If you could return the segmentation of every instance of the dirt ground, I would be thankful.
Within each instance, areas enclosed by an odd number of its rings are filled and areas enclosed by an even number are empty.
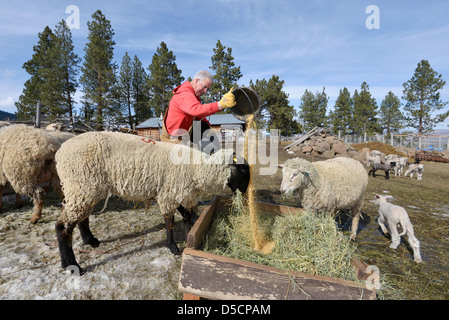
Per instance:
[[[69,299],[160,299],[169,300],[183,298],[177,289],[181,257],[172,255],[164,245],[165,229],[162,217],[156,204],[151,205],[150,214],[145,214],[142,204],[130,203],[111,197],[105,212],[99,213],[104,203],[99,204],[90,220],[92,232],[101,241],[101,245],[94,249],[83,244],[77,228],[74,233],[74,249],[79,263],[87,271],[82,277],[76,277],[61,269],[54,227],[61,209],[61,202],[55,192],[46,194],[42,220],[35,225],[29,224],[33,205],[28,201],[22,209],[14,209],[12,196],[8,196],[10,203],[5,205],[0,216],[0,299],[46,299],[50,300]],[[449,270],[446,264],[449,258],[449,188],[447,184],[449,177],[449,164],[439,163],[426,163],[422,182],[406,177],[397,177],[393,174],[390,180],[385,180],[381,172],[377,178],[370,177],[357,240],[358,254],[363,260],[379,267],[382,287],[378,292],[379,299],[448,299]],[[416,236],[421,242],[421,251],[424,262],[420,264],[413,263],[412,254],[404,238],[397,251],[389,248],[389,238],[385,237],[377,226],[377,209],[370,201],[376,193],[391,194],[398,199],[396,203],[406,208],[415,227]],[[281,171],[277,170],[275,174],[259,176],[256,180],[257,198],[262,201],[292,205],[297,205],[293,200],[285,200],[280,193]],[[180,215],[176,215],[175,238],[180,248],[184,247],[184,230]],[[279,163],[296,156],[286,152],[281,144],[278,150]],[[350,223],[342,215],[337,220],[345,233]],[[205,194],[200,200],[200,213],[212,195]],[[223,194],[231,194],[226,190]]]

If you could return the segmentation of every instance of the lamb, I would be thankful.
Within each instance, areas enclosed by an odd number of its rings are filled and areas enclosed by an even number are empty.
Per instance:
[[[372,172],[373,177],[375,177],[375,172],[378,170],[383,170],[385,173],[385,179],[389,179],[389,171],[395,167],[397,162],[387,161],[384,163],[376,163],[372,164],[370,171],[368,173],[369,176]]]
[[[21,200],[20,195],[25,195],[33,199],[34,205],[31,223],[35,223],[41,218],[44,190],[37,184],[44,180],[50,179],[53,186],[59,193],[61,197],[59,181],[56,172],[54,160],[55,154],[60,147],[61,143],[43,130],[36,129],[25,125],[13,125],[0,128],[0,208],[2,208],[1,194],[3,186],[8,182],[16,193],[16,206],[21,206]]]
[[[373,163],[381,163],[381,157],[380,155],[375,153],[376,154],[371,155],[368,153],[366,154],[367,166],[370,166],[372,162]]]
[[[399,175],[400,176],[402,174],[405,167],[408,163],[409,162],[409,158],[407,157],[399,157],[396,162],[395,175]]]
[[[351,239],[355,240],[360,218],[360,210],[363,204],[364,198],[364,193],[368,183],[368,176],[366,171],[362,164],[358,161],[353,159],[340,157],[342,158],[335,158],[324,161],[310,162],[306,160],[298,158],[288,159],[283,166],[283,178],[280,189],[284,193],[298,194],[301,204],[304,208],[308,208],[323,212],[332,212],[338,210],[349,210],[352,217],[353,217],[351,229]]]
[[[422,262],[420,251],[420,243],[414,234],[414,230],[408,215],[406,211],[403,207],[389,203],[387,200],[393,200],[395,197],[388,195],[385,196],[376,194],[376,198],[373,202],[379,207],[379,214],[378,223],[385,235],[387,235],[390,231],[392,243],[391,242],[390,248],[395,249],[400,245],[401,236],[407,234],[408,238],[408,241],[413,249],[414,261],[418,263]],[[397,228],[398,224],[400,224],[403,230],[399,235]],[[388,225],[388,230],[386,227],[386,222]]]
[[[249,182],[249,166],[245,164],[223,164],[222,157],[225,152],[220,150],[206,161],[202,158],[208,156],[187,146],[154,141],[150,139],[117,132],[88,132],[66,141],[56,154],[57,170],[65,197],[64,208],[55,226],[58,242],[62,267],[75,266],[82,272],[75,258],[72,246],[72,231],[78,225],[84,243],[97,248],[101,242],[93,236],[89,226],[89,217],[95,204],[113,194],[126,200],[147,202],[155,198],[165,219],[166,231],[166,246],[175,254],[179,254],[179,250],[173,239],[174,216],[177,208],[189,210],[197,205],[199,196],[206,191],[222,190],[227,184],[233,192],[238,189],[244,194]],[[202,159],[205,161],[192,161],[195,159]]]
[[[408,169],[405,173],[404,176],[407,176],[410,172],[410,176],[412,179],[414,173],[416,172],[417,176],[417,180],[422,180],[422,176],[424,168],[424,166],[425,165],[416,163],[414,164],[410,164]]]

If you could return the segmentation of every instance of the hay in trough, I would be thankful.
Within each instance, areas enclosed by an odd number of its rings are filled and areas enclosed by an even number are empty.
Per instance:
[[[358,281],[351,263],[351,259],[356,249],[347,236],[338,230],[333,215],[319,215],[311,211],[304,211],[304,214],[282,214],[258,211],[259,223],[259,234],[264,235],[266,242],[272,242],[274,247],[270,252],[266,254],[254,249],[254,240],[248,211],[242,201],[241,193],[234,197],[230,212],[226,210],[217,210],[212,225],[203,242],[203,251],[266,265],[285,270],[298,271],[315,275],[322,275],[354,281]]]

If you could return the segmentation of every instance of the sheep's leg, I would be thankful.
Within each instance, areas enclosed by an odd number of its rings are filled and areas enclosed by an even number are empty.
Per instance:
[[[61,260],[61,265],[64,269],[70,266],[74,266],[79,269],[79,274],[83,274],[83,271],[76,261],[74,253],[72,246],[72,236],[73,230],[77,223],[72,223],[65,226],[63,222],[58,221],[55,226],[55,230],[56,232]]]
[[[390,248],[395,249],[399,246],[401,238],[397,230],[397,226],[396,223],[389,223],[389,228],[390,230],[392,243],[390,244]]]
[[[386,229],[385,222],[386,222],[383,216],[384,215],[380,215],[378,219],[378,223],[381,228],[383,233],[385,234],[383,235],[387,235],[389,233],[387,227]]]
[[[89,219],[87,216],[87,218],[80,222],[78,226],[83,240],[84,244],[88,244],[95,248],[99,246],[100,245],[100,241],[96,238],[93,235],[90,229],[89,224]]]
[[[385,171],[385,179],[390,179],[389,174],[389,170]]]
[[[23,206],[22,196],[20,194],[16,193],[15,194],[15,199],[16,197],[15,204],[15,208],[22,208]]]
[[[32,217],[30,221],[34,225],[41,217],[43,205],[43,194],[44,192],[42,188],[38,187],[37,187],[34,193],[33,200],[34,204]]]
[[[352,219],[351,232],[350,239],[354,241],[356,238],[358,227],[360,219],[360,212],[358,208],[357,210],[353,211],[352,214]]]
[[[414,227],[410,226],[408,227],[407,228],[407,233],[408,241],[413,251],[414,261],[418,263],[422,262],[421,256],[420,253],[420,244],[417,238],[415,237],[413,228]]]
[[[189,233],[191,228],[194,224],[198,218],[197,211],[197,206],[188,210],[182,206],[179,206],[177,209],[181,214],[183,218],[186,235]]]
[[[180,254],[179,248],[177,246],[175,242],[173,237],[174,223],[174,215],[168,215],[164,214],[165,223],[166,227],[166,245],[170,250],[173,254]]]

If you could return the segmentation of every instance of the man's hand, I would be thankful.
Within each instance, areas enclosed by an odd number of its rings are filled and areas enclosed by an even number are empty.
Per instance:
[[[223,96],[221,100],[219,102],[219,108],[221,105],[221,109],[231,108],[235,106],[236,105],[235,98],[234,94],[232,92],[234,88],[231,88],[231,90]]]

